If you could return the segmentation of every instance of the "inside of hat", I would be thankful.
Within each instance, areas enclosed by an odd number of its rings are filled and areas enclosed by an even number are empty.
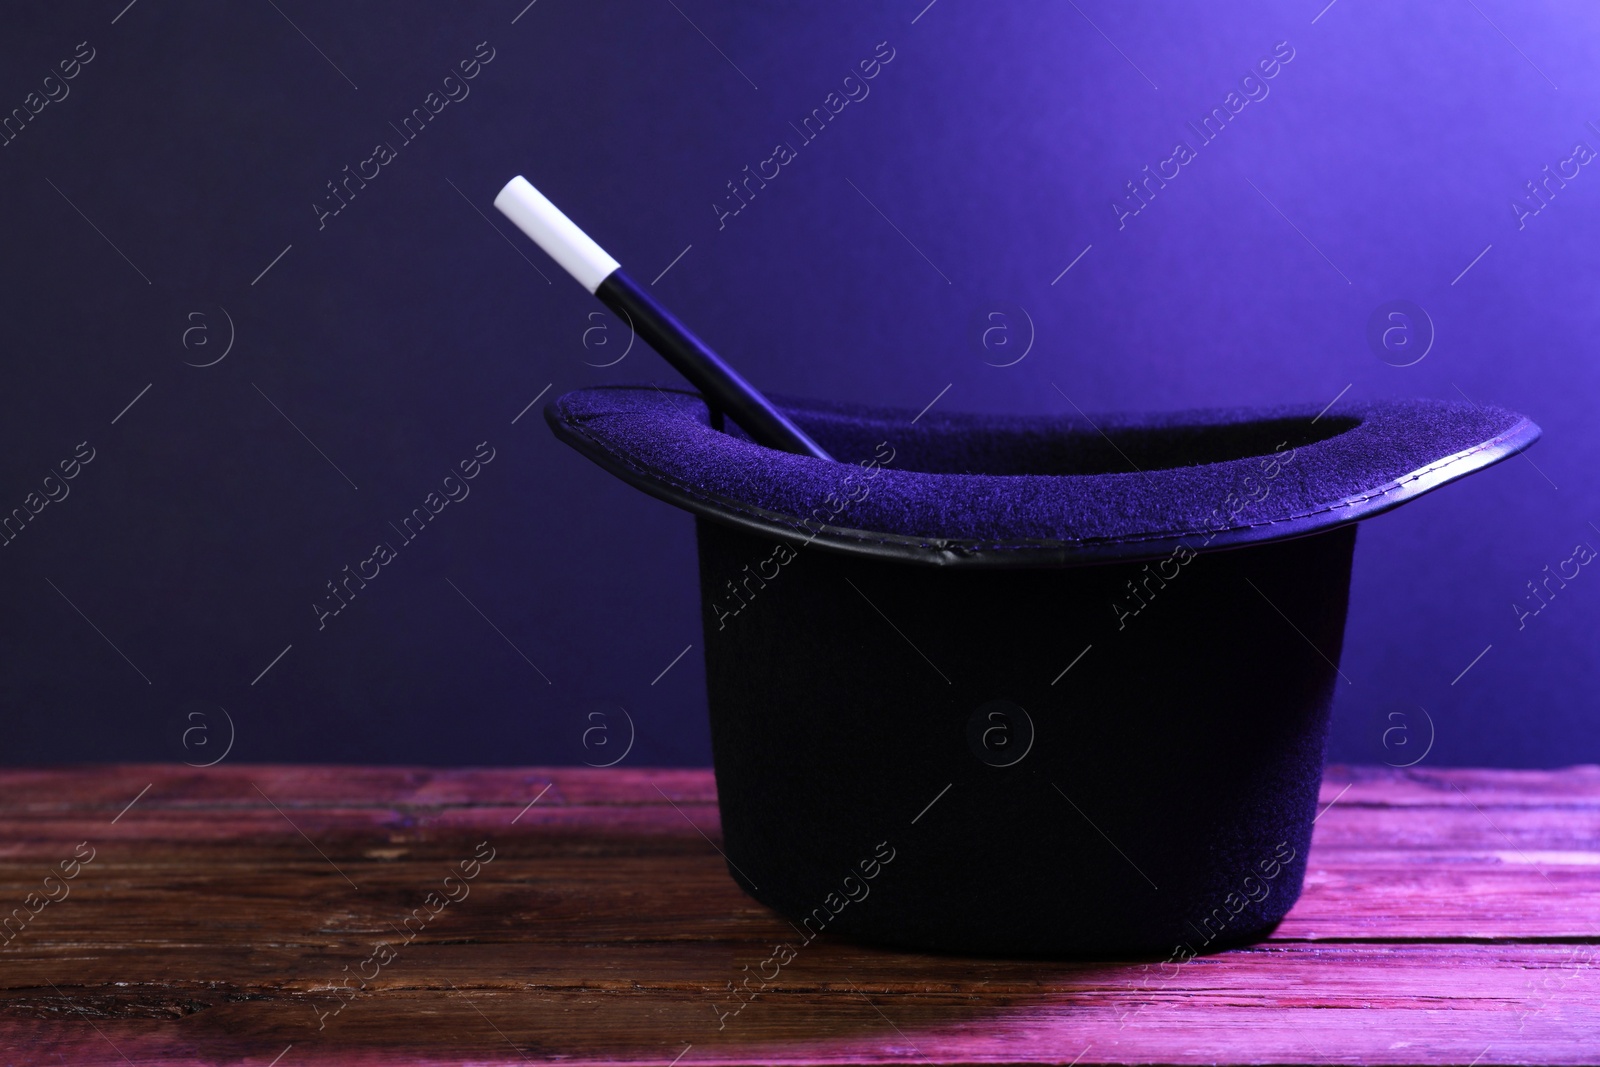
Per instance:
[[[1039,419],[984,418],[950,426],[934,418],[909,425],[878,418],[796,411],[797,420],[839,458],[857,461],[893,448],[895,469],[933,474],[1034,475],[1093,475],[1177,469],[1280,454],[1343,434],[1361,424],[1359,418],[1344,415],[1279,417],[1208,423],[1091,423],[1087,418],[1044,425]]]

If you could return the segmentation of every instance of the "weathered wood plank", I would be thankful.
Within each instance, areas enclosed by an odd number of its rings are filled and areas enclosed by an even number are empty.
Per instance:
[[[51,768],[10,768],[0,773],[0,819],[21,810],[97,809],[113,816],[147,785],[154,786],[141,805],[244,808],[269,807],[252,782],[285,809],[333,804],[345,807],[519,807],[552,784],[547,800],[554,804],[665,805],[657,786],[674,802],[715,803],[714,782],[704,770],[563,767],[527,769],[487,769],[230,765],[198,770],[168,763]],[[1581,765],[1555,771],[1357,767],[1330,765],[1325,772],[1320,801],[1384,807],[1468,805],[1488,799],[1493,806],[1575,806],[1600,810],[1600,765]]]
[[[108,1040],[134,1060],[181,1055],[184,1047],[212,1062],[263,1062],[293,1043],[295,1063],[394,1062],[412,1052],[433,1053],[425,1062],[514,1062],[582,1051],[588,1061],[663,1064],[689,1044],[683,1063],[874,1062],[922,1057],[940,1062],[1082,1062],[1589,1063],[1600,1024],[1590,965],[1566,946],[1299,946],[1243,951],[1192,961],[1171,977],[1122,965],[1030,965],[998,989],[979,991],[985,974],[934,976],[918,989],[884,989],[883,972],[849,966],[865,958],[795,960],[795,974],[733,1014],[737,1001],[711,990],[614,980],[552,988],[534,980],[485,986],[470,946],[446,946],[396,964],[395,975],[332,1014],[339,1002],[328,992],[169,986],[96,993],[61,983],[10,993],[5,1025],[10,1041],[53,1041],[70,1062],[120,1062],[101,1042]],[[660,956],[653,965],[670,973],[675,959]]]
[[[97,850],[65,899],[49,905],[0,950],[0,1051],[23,1062],[267,1063],[291,1044],[290,1063],[623,1062],[665,1064],[691,1044],[681,1064],[759,1062],[1083,1062],[1593,1062],[1600,1051],[1600,768],[1539,772],[1329,769],[1304,897],[1268,943],[1185,963],[974,960],[874,950],[824,938],[806,946],[761,995],[744,1007],[728,986],[761,969],[775,941],[795,941],[793,929],[740,892],[701,833],[718,837],[709,773],[570,770],[425,771],[402,768],[120,768],[0,772],[0,912],[38,887],[46,870],[85,840]],[[463,900],[446,908],[407,944],[397,930],[427,891],[483,841],[495,852]],[[344,1008],[336,988],[382,941],[398,953]]]
[[[125,860],[108,845],[73,884],[69,900],[47,907],[27,930],[27,943],[107,946],[182,937],[201,920],[200,913],[172,908],[173,895],[180,892],[210,909],[205,922],[279,943],[311,943],[341,930],[356,936],[384,933],[386,923],[400,923],[445,871],[446,856],[341,866],[360,888],[358,892],[323,861],[263,852],[263,862],[188,854],[158,862],[148,856]],[[510,857],[504,853],[471,887],[471,906],[448,912],[457,937],[539,943],[567,941],[768,941],[793,934],[785,922],[740,892],[715,855],[678,851],[655,856],[547,856],[530,860]],[[1306,892],[1273,937],[1277,940],[1600,939],[1600,872],[1590,867],[1539,871],[1524,865],[1406,863],[1390,854],[1380,863],[1335,865],[1314,847]],[[37,888],[44,869],[16,869],[0,863],[0,900],[21,904],[24,894]]]
[[[1600,806],[1600,766],[1589,764],[1553,770],[1524,770],[1477,768],[1429,768],[1420,766],[1402,770],[1379,766],[1329,765],[1325,771],[1320,798],[1325,805],[1342,793],[1344,802],[1390,807],[1482,804],[1485,800],[1498,807],[1524,806],[1547,807],[1568,804],[1592,809]]]
[[[715,784],[705,770],[660,768],[643,770],[618,768],[442,769],[300,765],[221,765],[201,771],[174,764],[6,769],[0,776],[0,817],[19,810],[104,810],[110,818],[150,784],[154,788],[139,801],[142,808],[179,807],[232,809],[318,807],[442,808],[452,806],[509,807],[513,813],[552,784],[545,802],[613,806],[664,805],[686,801],[715,804]]]

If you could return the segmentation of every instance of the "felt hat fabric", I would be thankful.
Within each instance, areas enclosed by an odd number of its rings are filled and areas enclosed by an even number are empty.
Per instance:
[[[1357,518],[1372,516],[1526,448],[1540,433],[1531,421],[1503,409],[1427,401],[1055,418],[947,415],[779,399],[780,407],[841,462],[775,452],[721,429],[696,395],[644,387],[581,389],[545,411],[556,434],[622,480],[696,515],[712,743],[728,872],[746,891],[790,919],[798,946],[826,933],[923,950],[1067,957],[1150,954],[1176,959],[1264,937],[1292,906],[1303,884],[1343,633]]]
[[[637,488],[697,514],[779,537],[810,536],[819,522],[827,528],[814,539],[822,547],[942,566],[1031,566],[1165,555],[1182,542],[1196,548],[1248,544],[1315,532],[1379,513],[1526,448],[1538,437],[1539,427],[1520,415],[1498,408],[1425,400],[1348,404],[1321,412],[1313,407],[1202,410],[1155,415],[1048,417],[924,414],[919,420],[908,410],[777,400],[796,421],[846,463],[832,463],[775,451],[713,428],[698,396],[644,386],[574,391],[548,406],[545,414],[558,436]],[[825,506],[831,500],[849,502],[836,512]]]

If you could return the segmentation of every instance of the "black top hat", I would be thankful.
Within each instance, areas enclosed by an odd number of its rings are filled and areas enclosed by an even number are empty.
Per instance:
[[[790,418],[843,463],[774,451],[722,430],[695,394],[623,386],[571,392],[545,409],[556,434],[624,481],[697,515],[713,747],[729,871],[752,894],[788,916],[806,941],[824,929],[906,946],[988,953],[1196,952],[1263,936],[1297,899],[1305,867],[1343,631],[1355,523],[1526,449],[1541,432],[1529,419],[1503,409],[1424,400],[1073,418],[925,414],[804,401],[779,402]]]

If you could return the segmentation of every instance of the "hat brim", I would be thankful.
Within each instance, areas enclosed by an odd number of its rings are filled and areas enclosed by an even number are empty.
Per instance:
[[[1300,537],[1377,515],[1526,449],[1542,431],[1528,418],[1500,408],[1429,400],[1383,401],[1334,407],[1292,406],[1066,418],[943,414],[773,398],[790,417],[843,462],[830,462],[769,449],[712,426],[710,412],[697,393],[618,385],[569,392],[546,407],[545,416],[557,436],[627,483],[696,515],[793,543],[860,556],[954,567],[1039,567],[1149,558]]]

